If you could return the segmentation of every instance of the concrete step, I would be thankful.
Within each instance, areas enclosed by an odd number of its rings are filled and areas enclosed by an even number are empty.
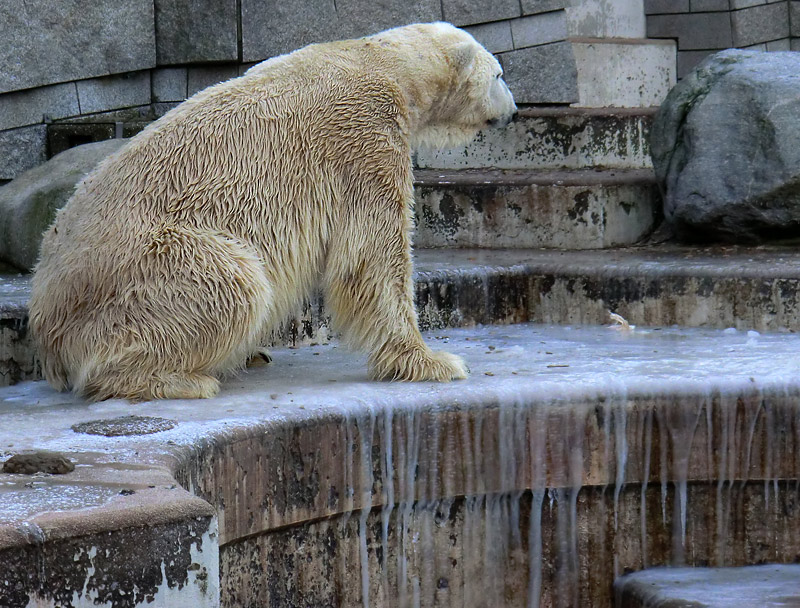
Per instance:
[[[792,606],[800,606],[800,564],[787,565],[770,564],[753,566],[720,568],[656,568],[635,573],[622,577],[615,582],[615,590],[617,597],[616,608],[786,608]]]
[[[732,332],[800,331],[800,253],[796,249],[727,247],[704,249],[665,245],[588,251],[440,249],[420,249],[415,252],[416,299],[421,328],[430,329],[477,325],[508,324],[532,321],[568,325],[600,325],[609,323],[609,311],[620,314],[633,325],[661,327],[673,325],[727,329]],[[27,326],[27,277],[0,280],[0,379],[5,384],[41,377]],[[277,344],[296,345],[328,341],[330,324],[322,298],[318,296],[304,306],[276,339]]]
[[[653,230],[661,209],[661,198],[652,169],[633,170],[513,171],[489,170],[456,171],[448,170],[419,170],[415,173],[416,223],[415,243],[417,247],[541,248],[590,249],[630,245],[639,241]]]
[[[384,606],[380,598],[414,597],[416,606],[611,606],[613,581],[623,572],[680,560],[749,564],[767,559],[790,560],[800,552],[800,522],[795,481],[800,474],[796,337],[766,333],[757,339],[716,330],[678,329],[619,331],[604,327],[556,327],[525,325],[436,331],[424,337],[433,346],[465,357],[473,373],[468,380],[443,384],[368,382],[365,358],[335,344],[273,351],[273,365],[250,369],[228,379],[215,399],[128,403],[120,399],[90,404],[36,381],[0,389],[0,461],[44,451],[26,464],[59,465],[49,473],[0,472],[0,606],[118,605],[135,606],[282,606]]]
[[[505,128],[482,130],[473,142],[466,147],[436,151],[420,151],[415,155],[418,168],[468,169],[483,168],[551,170],[596,168],[619,169],[639,169],[652,167],[649,144],[649,131],[656,108],[562,108],[522,108],[517,119]]]
[[[578,86],[579,102],[573,105],[581,107],[604,108],[614,107],[631,108],[659,106],[676,82],[677,63],[675,42],[671,40],[612,38],[575,38],[571,40],[578,72]]]

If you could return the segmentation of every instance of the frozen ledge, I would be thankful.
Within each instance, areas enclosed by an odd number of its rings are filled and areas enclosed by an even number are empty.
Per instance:
[[[0,389],[0,461],[19,453],[42,450],[59,453],[75,463],[75,471],[61,475],[0,474],[0,605],[57,605],[67,597],[133,607],[175,593],[192,598],[193,606],[217,606],[217,548],[254,536],[363,509],[455,497],[590,486],[615,488],[613,509],[625,485],[671,484],[678,494],[676,517],[685,519],[687,482],[768,480],[777,485],[800,474],[799,386],[796,336],[784,334],[664,328],[551,327],[519,324],[515,326],[440,330],[426,336],[433,347],[464,355],[473,371],[469,380],[447,384],[374,383],[367,380],[365,359],[334,344],[275,350],[272,366],[251,369],[226,382],[219,397],[202,401],[166,401],[131,404],[117,399],[91,405],[35,381]],[[109,436],[76,432],[73,428],[104,433],[158,431],[153,433]],[[128,553],[138,568],[121,569],[115,562]],[[53,566],[32,577],[31,568],[42,562]],[[651,552],[650,564],[667,558]]]

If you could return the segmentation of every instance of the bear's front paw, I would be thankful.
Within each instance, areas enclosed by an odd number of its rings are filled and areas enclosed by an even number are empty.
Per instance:
[[[378,358],[373,359],[372,364],[371,374],[374,379],[400,381],[432,381],[447,382],[454,380],[468,378],[469,369],[466,363],[461,357],[442,351],[435,352],[428,349],[415,348],[392,356],[389,352]]]

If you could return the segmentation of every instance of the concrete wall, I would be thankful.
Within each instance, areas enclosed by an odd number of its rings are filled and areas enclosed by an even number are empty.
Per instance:
[[[716,51],[732,47],[758,49],[766,51],[800,50],[800,0],[645,0],[645,11],[647,15],[647,36],[653,38],[670,38],[678,40],[678,78],[682,77],[707,56]]]
[[[567,36],[566,6],[571,0],[414,0],[408,3],[401,0],[302,0],[290,3],[272,0],[101,0],[88,3],[73,0],[31,0],[21,5],[6,3],[0,5],[0,115],[0,180],[8,180],[72,145],[133,133],[195,92],[211,84],[239,75],[251,64],[314,42],[361,36],[411,22],[443,20],[465,27],[500,59],[520,103],[568,103],[577,101],[576,63]]]

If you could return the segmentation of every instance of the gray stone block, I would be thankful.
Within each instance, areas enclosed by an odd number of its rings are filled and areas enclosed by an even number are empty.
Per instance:
[[[715,51],[679,51],[677,54],[677,78],[681,79],[689,73],[706,58]]]
[[[735,10],[747,8],[767,4],[767,0],[730,0],[731,8]]]
[[[443,19],[457,26],[470,25],[518,17],[522,14],[519,0],[494,0],[490,2],[476,2],[472,0],[442,0]]]
[[[491,53],[499,53],[514,50],[513,41],[511,31],[511,21],[501,21],[490,23],[482,24],[465,28],[471,35]]]
[[[78,96],[81,114],[87,114],[147,104],[151,102],[150,74],[147,70],[135,73],[87,80],[77,82]]]
[[[731,18],[733,38],[733,46],[744,47],[789,37],[789,8],[788,3],[782,2],[735,11],[731,13]]]
[[[27,2],[0,2],[0,23],[3,34],[0,38],[0,93],[54,83],[150,68],[155,65],[155,45],[152,0],[97,0],[90,2],[75,0],[31,0]]]
[[[791,41],[791,50],[794,51],[800,51],[800,38],[792,38]]]
[[[800,0],[793,0],[790,4],[790,29],[792,37],[800,37]]]
[[[690,7],[692,12],[710,12],[727,11],[730,9],[729,0],[691,0]]]
[[[377,4],[370,0],[299,0],[293,3],[287,3],[280,0],[242,0],[242,50],[244,62],[258,61],[294,50],[311,43],[364,36],[393,27],[411,23],[442,20],[442,8],[439,0],[418,0],[410,4],[397,0]]]
[[[0,130],[10,129],[44,122],[45,116],[51,119],[57,119],[80,114],[76,89],[74,82],[43,87],[0,95]]]
[[[784,39],[773,41],[766,43],[766,50],[770,52],[774,52],[791,51],[791,42],[790,38],[784,38]]]
[[[205,67],[189,68],[188,73],[188,96],[190,97],[196,93],[208,87],[239,76],[238,65],[224,65],[222,66],[209,66]]]
[[[43,124],[6,131],[0,131],[0,179],[12,179],[19,174],[40,164],[46,160],[46,147],[47,127]]]
[[[155,24],[157,61],[159,65],[213,61],[235,61],[238,57],[238,12],[236,0],[155,0]]]
[[[678,38],[678,50],[697,50],[724,49],[733,46],[730,17],[728,13],[698,13],[694,14],[666,15],[654,15],[647,18],[647,36],[651,38]]]
[[[187,68],[164,68],[153,70],[151,74],[152,98],[154,102],[166,102],[183,101],[188,97],[187,90]]]
[[[578,101],[577,69],[571,43],[566,42],[557,43],[522,49],[500,54],[499,58],[504,68],[506,81],[518,104],[526,104],[573,103]]]
[[[649,15],[658,14],[663,14],[686,13],[690,11],[690,4],[689,0],[644,0],[645,14]]]
[[[556,10],[563,9],[573,5],[574,0],[521,0],[521,6],[523,15],[527,15],[534,14]]]
[[[561,41],[567,39],[567,26],[566,13],[564,9],[525,17],[511,21],[511,29],[514,48],[518,49]]]

